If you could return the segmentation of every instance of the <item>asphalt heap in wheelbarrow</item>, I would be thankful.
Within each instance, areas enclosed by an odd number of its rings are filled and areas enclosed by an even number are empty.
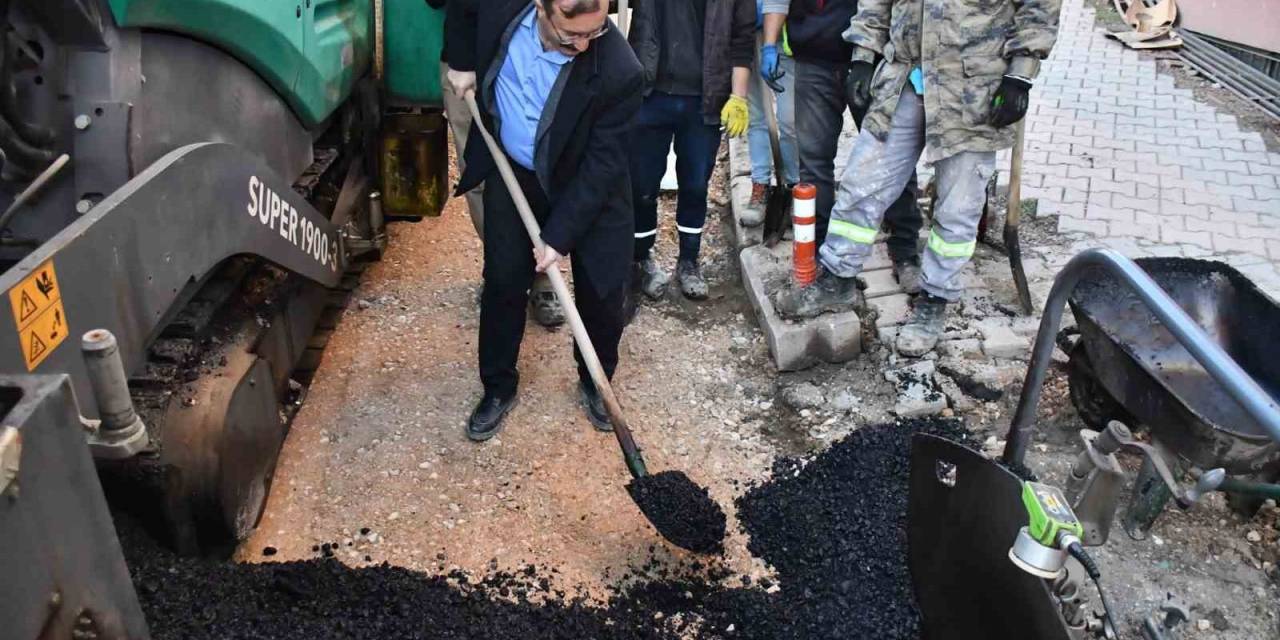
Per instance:
[[[556,569],[528,567],[515,573],[494,572],[474,582],[460,573],[433,575],[385,565],[355,569],[330,559],[283,563],[243,564],[176,557],[153,544],[125,522],[119,528],[132,573],[155,639],[436,638],[528,639],[533,638],[917,638],[921,624],[906,560],[906,515],[911,434],[922,432],[963,440],[965,428],[957,421],[911,421],[864,428],[811,459],[777,461],[770,481],[749,489],[736,503],[743,528],[751,535],[749,549],[777,569],[777,581],[756,581],[696,562],[673,567],[638,557],[639,566],[603,607],[576,594],[553,591],[547,578]]]

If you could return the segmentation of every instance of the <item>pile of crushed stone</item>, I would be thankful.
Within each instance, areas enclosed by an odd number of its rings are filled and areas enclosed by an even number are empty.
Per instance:
[[[906,516],[911,434],[924,432],[963,441],[968,435],[959,420],[916,420],[863,428],[813,457],[777,461],[770,480],[750,489],[736,501],[741,525],[751,538],[748,549],[777,569],[777,580],[756,581],[696,562],[672,567],[648,559],[603,606],[578,594],[553,590],[547,577],[556,569],[528,567],[514,573],[496,571],[476,580],[462,574],[425,574],[387,565],[352,569],[333,559],[283,563],[241,564],[174,556],[126,526],[120,528],[126,556],[154,638],[210,639],[553,638],[749,638],[918,638],[921,626],[906,559]]]

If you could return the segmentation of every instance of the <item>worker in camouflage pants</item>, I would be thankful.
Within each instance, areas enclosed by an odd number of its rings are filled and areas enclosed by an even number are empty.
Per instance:
[[[1014,130],[1010,125],[1024,117],[1033,80],[1056,39],[1060,0],[863,0],[843,37],[855,46],[846,79],[860,100],[872,103],[840,183],[827,237],[819,251],[821,269],[817,281],[808,287],[783,289],[775,299],[777,309],[785,316],[804,318],[830,311],[865,308],[865,300],[855,280],[872,250],[884,213],[902,191],[922,154],[934,165],[938,196],[933,213],[933,226],[925,250],[921,288],[908,321],[899,332],[896,346],[900,354],[917,357],[932,351],[943,331],[946,305],[961,297],[960,272],[973,255],[988,180],[993,173],[996,151],[1013,146]]]

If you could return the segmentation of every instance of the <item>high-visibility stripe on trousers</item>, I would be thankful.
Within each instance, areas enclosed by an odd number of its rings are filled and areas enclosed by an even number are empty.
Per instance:
[[[866,259],[870,255],[885,212],[903,191],[924,149],[924,105],[919,97],[907,86],[902,93],[887,136],[882,142],[864,129],[857,137],[838,189],[826,240],[819,251],[820,262],[826,269],[842,277],[853,277],[860,272]],[[922,289],[930,294],[953,301],[958,299],[962,291],[959,275],[975,250],[978,224],[985,203],[986,185],[994,171],[995,152],[962,152],[936,162],[934,166],[938,194],[933,213],[933,225],[922,261]]]

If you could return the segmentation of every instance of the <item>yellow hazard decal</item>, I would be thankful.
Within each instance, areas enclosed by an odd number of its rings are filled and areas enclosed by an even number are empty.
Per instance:
[[[33,370],[64,341],[69,332],[53,262],[50,260],[39,267],[9,291],[9,298],[24,360],[29,371]]]

